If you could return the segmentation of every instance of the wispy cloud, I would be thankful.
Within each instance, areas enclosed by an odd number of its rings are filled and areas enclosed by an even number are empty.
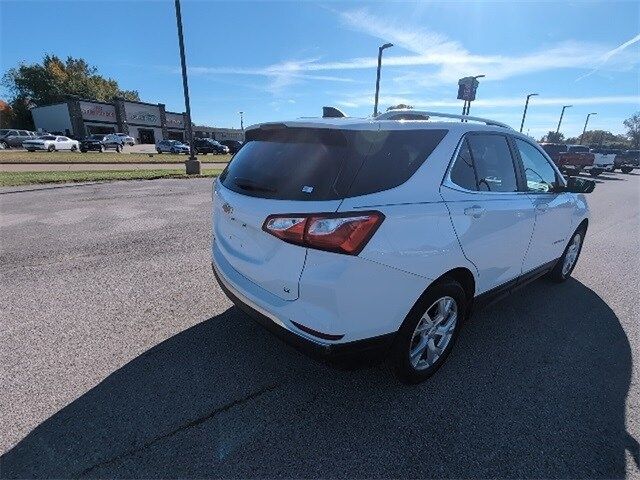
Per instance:
[[[470,73],[488,73],[483,82],[499,81],[517,76],[559,69],[594,69],[623,70],[631,68],[640,62],[640,57],[624,50],[640,40],[639,35],[615,48],[597,43],[580,41],[567,41],[517,55],[481,54],[472,53],[459,42],[423,26],[412,25],[405,19],[378,18],[363,7],[344,11],[331,10],[346,28],[392,43],[407,53],[395,56],[391,50],[385,57],[385,72],[396,67],[411,67],[412,71],[391,77],[398,90],[422,90],[426,87],[434,87],[453,84],[457,79]],[[306,81],[318,81],[344,83],[357,83],[347,72],[353,70],[374,69],[377,64],[377,56],[349,58],[337,61],[324,61],[320,57],[285,61],[269,65],[248,68],[231,66],[213,67],[190,67],[190,73],[204,75],[241,75],[265,77],[268,81],[263,88],[276,95],[281,95],[289,86]],[[594,70],[584,76],[592,74]]]
[[[602,68],[610,59],[619,54],[625,50],[629,47],[640,41],[640,34],[639,34],[615,48],[603,54],[598,64],[594,69],[578,78],[577,81],[592,75]],[[637,58],[637,52],[636,55]]]
[[[615,96],[566,97],[538,97],[532,102],[537,106],[587,105],[611,105],[615,104],[636,105],[640,104],[640,95],[619,95]],[[380,99],[380,105],[393,105],[401,103],[409,104],[417,108],[425,109],[434,108],[459,108],[461,104],[460,100],[417,98],[413,98],[406,96],[383,95]],[[524,97],[498,97],[494,98],[477,99],[473,104],[474,108],[487,108],[522,107],[524,103]],[[342,106],[356,108],[373,105],[373,95],[365,94],[361,95],[348,95],[335,102]]]
[[[268,78],[271,81],[264,87],[273,94],[278,95],[282,93],[288,87],[303,80],[310,80],[325,81],[347,83],[355,83],[355,80],[347,77],[334,75],[320,75],[306,72],[313,70],[308,68],[309,65],[313,65],[319,59],[308,59],[304,60],[293,60],[258,68],[228,67],[207,67],[197,66],[189,68],[189,73],[195,75],[241,75],[260,76]]]
[[[516,56],[490,55],[481,55],[473,54],[458,42],[422,26],[412,26],[403,19],[399,21],[386,18],[382,19],[371,14],[365,9],[356,9],[337,13],[344,25],[356,31],[391,42],[415,55],[396,57],[389,55],[385,58],[385,67],[432,65],[437,68],[425,76],[424,72],[411,74],[396,80],[401,83],[405,81],[413,84],[417,81],[420,86],[430,86],[452,82],[471,72],[491,74],[484,81],[504,80],[513,76],[558,69],[577,68],[592,68],[599,60],[602,65],[640,39],[640,35],[613,50],[608,50],[606,46],[590,42],[567,41],[546,48]],[[609,67],[616,68],[627,68],[632,64],[637,64],[640,59],[635,56],[627,56]],[[358,66],[363,63],[363,59],[356,59],[343,63]]]

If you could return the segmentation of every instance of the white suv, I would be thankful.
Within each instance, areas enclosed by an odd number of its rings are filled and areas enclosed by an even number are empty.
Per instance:
[[[234,303],[293,344],[319,356],[338,359],[359,358],[388,354],[400,379],[412,383],[427,379],[445,360],[464,321],[474,308],[547,273],[556,281],[566,280],[575,266],[587,230],[589,209],[583,194],[594,190],[595,182],[572,177],[568,184],[543,150],[529,138],[497,122],[477,118],[413,111],[392,111],[372,119],[336,118],[311,119],[251,126],[246,132],[246,143],[215,182],[213,194],[213,228],[212,265],[219,284]],[[457,121],[432,121],[437,117],[453,118]]]

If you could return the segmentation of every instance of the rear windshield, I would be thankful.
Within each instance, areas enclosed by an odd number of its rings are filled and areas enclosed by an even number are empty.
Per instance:
[[[266,198],[289,200],[331,200],[383,191],[400,185],[409,179],[432,152],[446,134],[446,130],[350,131],[331,129],[290,128],[283,127],[272,129],[259,128],[248,131],[245,143],[221,175],[220,180],[225,187],[242,194]]]

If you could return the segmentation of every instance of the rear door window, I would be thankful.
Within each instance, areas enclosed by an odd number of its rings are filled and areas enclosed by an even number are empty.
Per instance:
[[[471,134],[467,139],[476,171],[478,191],[503,192],[514,192],[518,190],[515,168],[506,136],[501,135],[491,134]]]
[[[451,181],[457,185],[467,190],[476,191],[477,189],[477,181],[473,161],[467,140],[465,139],[460,149],[457,157],[451,169],[450,176]]]

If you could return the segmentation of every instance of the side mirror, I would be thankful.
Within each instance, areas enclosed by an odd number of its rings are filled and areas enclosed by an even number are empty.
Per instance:
[[[567,179],[567,183],[566,187],[562,188],[562,191],[573,193],[584,193],[582,194],[590,193],[594,190],[596,185],[595,181],[581,178],[577,177],[570,177]]]

